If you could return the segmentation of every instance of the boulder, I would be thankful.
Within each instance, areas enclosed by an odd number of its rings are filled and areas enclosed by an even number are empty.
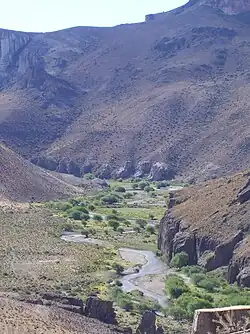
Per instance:
[[[157,162],[155,163],[154,163],[150,171],[150,175],[149,176],[150,180],[155,181],[170,180],[174,178],[175,174],[175,173],[172,168],[171,168],[167,165],[164,163]]]
[[[240,287],[250,287],[250,267],[248,267],[250,266],[246,267],[242,270],[240,272],[237,276],[237,282]]]
[[[185,232],[179,232],[175,235],[173,243],[173,254],[178,254],[176,253],[184,252],[188,254],[189,258],[189,265],[193,265],[197,264],[196,242],[195,234],[187,231],[183,231]]]
[[[136,178],[140,177],[139,178],[149,174],[151,169],[151,162],[149,161],[142,161],[137,165],[134,176]]]
[[[244,187],[240,189],[240,190],[237,196],[237,199],[240,203],[241,204],[245,203],[246,201],[250,200],[250,179],[249,179]]]
[[[123,167],[119,168],[115,174],[116,179],[117,178],[121,178],[124,179],[128,178],[132,175],[134,174],[134,166],[132,162],[131,161],[127,161]]]
[[[84,311],[84,315],[91,318],[97,319],[102,322],[109,324],[116,325],[117,323],[116,319],[116,315],[113,306],[113,302],[100,300],[99,298],[91,296],[92,297],[88,297],[86,303]]]
[[[139,326],[136,331],[136,334],[164,334],[164,332],[161,326],[160,325],[157,329],[156,324],[156,314],[151,311],[146,311],[143,315]]]
[[[149,311],[146,311],[143,315],[139,326],[136,331],[136,334],[156,334],[156,316],[153,312]]]

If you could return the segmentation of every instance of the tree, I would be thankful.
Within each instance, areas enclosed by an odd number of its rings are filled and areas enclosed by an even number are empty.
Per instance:
[[[181,252],[176,254],[175,254],[170,263],[171,266],[174,267],[181,268],[188,265],[189,259],[189,257],[187,253],[185,252]]]
[[[114,220],[110,220],[109,222],[108,220],[108,225],[113,228],[114,231],[116,231],[119,226],[120,225],[118,221]]]
[[[116,188],[115,187],[115,191],[121,193],[125,193],[126,191],[126,189],[124,187],[120,186]]]

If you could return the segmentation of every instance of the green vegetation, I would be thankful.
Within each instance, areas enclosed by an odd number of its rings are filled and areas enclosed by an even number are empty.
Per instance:
[[[188,266],[181,269],[180,275],[188,275],[189,277],[188,284],[182,277],[175,275],[168,276],[165,282],[165,291],[168,296],[170,296],[171,300],[170,304],[166,311],[167,313],[171,315],[177,320],[185,319],[189,320],[193,319],[194,312],[196,309],[220,307],[239,305],[249,305],[250,301],[250,289],[242,289],[237,286],[230,285],[222,276],[216,272],[205,272],[204,269],[197,266]]]
[[[188,254],[184,252],[180,252],[180,253],[175,254],[170,263],[171,267],[181,268],[188,265],[189,258]]]

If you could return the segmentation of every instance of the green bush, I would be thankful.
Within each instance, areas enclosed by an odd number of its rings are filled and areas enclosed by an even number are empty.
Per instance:
[[[95,206],[91,204],[91,205],[88,206],[88,209],[93,212],[95,210]]]
[[[139,186],[138,183],[133,183],[132,188],[134,189],[138,189]]]
[[[74,227],[73,224],[67,223],[66,223],[64,227],[64,230],[67,232],[73,232],[74,231]]]
[[[149,186],[145,186],[147,187],[144,187],[144,191],[149,192],[147,193],[152,192],[154,191],[154,188]]]
[[[145,187],[149,186],[149,183],[145,181],[141,181],[139,184],[139,188],[142,190],[144,190]]]
[[[78,211],[81,211],[82,213],[89,214],[89,212],[86,208],[86,207],[81,206],[78,206],[74,208]]]
[[[156,186],[158,190],[159,189],[164,188],[169,186],[170,184],[166,181],[160,181],[162,182],[157,182]]]
[[[101,199],[103,203],[108,204],[114,204],[119,202],[119,198],[116,196],[112,194],[106,196],[103,196]]]
[[[97,214],[93,215],[93,220],[95,221],[102,222],[103,221],[103,217],[100,215]]]
[[[87,221],[91,218],[90,217],[88,214],[84,213],[82,213],[80,217],[82,221]]]
[[[116,271],[115,272],[119,275],[121,275],[124,271],[124,267],[118,263],[116,263],[116,262],[112,264],[112,269]]]
[[[75,210],[69,213],[69,218],[76,220],[81,220],[82,218],[82,214],[83,214],[82,212],[78,210]]]
[[[180,253],[175,254],[170,263],[170,264],[172,267],[181,268],[188,265],[189,259],[189,258],[188,254],[184,252],[180,252]]]
[[[84,175],[85,179],[90,180],[94,179],[95,178],[93,174],[91,173],[87,173]]]
[[[123,199],[131,199],[133,196],[133,194],[128,192],[129,193],[125,193],[123,197],[125,198]]]
[[[109,222],[108,220],[108,225],[113,228],[113,229],[115,232],[118,228],[120,224],[118,221],[114,220],[110,220]]]
[[[115,214],[110,214],[106,216],[106,219],[109,220],[115,220],[119,221],[119,217]]]
[[[182,272],[188,276],[190,277],[191,276],[194,274],[198,274],[206,272],[205,271],[205,269],[199,266],[195,265],[196,266],[186,266],[182,268]]]
[[[148,225],[146,228],[146,232],[150,233],[151,234],[155,234],[155,227],[151,225]]]
[[[118,233],[123,234],[124,233],[124,229],[122,227],[118,227],[117,230]]]
[[[186,293],[190,291],[188,286],[181,277],[180,277],[176,275],[171,275],[167,277],[165,283],[165,290],[166,294],[170,296],[172,298],[178,298],[184,293]]]
[[[123,187],[119,186],[120,187],[116,187],[115,190],[117,192],[121,193],[125,193],[126,191],[127,190]]]
[[[147,225],[147,221],[143,219],[136,219],[136,223],[139,227],[144,229],[146,226]]]
[[[72,208],[72,204],[68,202],[57,202],[59,203],[55,203],[55,207],[57,210],[64,211],[64,212]]]
[[[83,229],[82,228],[81,233],[83,236],[84,234],[87,239],[89,236],[89,230],[87,229]]]

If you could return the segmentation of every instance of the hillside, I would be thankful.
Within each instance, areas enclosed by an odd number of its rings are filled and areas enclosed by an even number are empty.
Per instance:
[[[54,199],[71,195],[83,192],[83,189],[77,188],[62,180],[42,169],[25,160],[4,146],[0,145],[0,200],[29,201],[33,200],[38,201]]]
[[[232,283],[236,281],[243,286],[250,286],[250,255],[249,238],[250,186],[249,173],[240,173],[232,177],[222,178],[204,183],[176,192],[172,200],[169,208],[161,222],[158,245],[168,260],[172,258],[174,254],[185,250],[189,255],[189,260],[190,264],[199,264],[210,270],[226,266],[227,270],[228,280]]]
[[[135,173],[140,176],[151,172],[154,179],[171,178],[175,175],[186,177],[208,177],[243,169],[250,163],[249,146],[249,106],[250,50],[249,1],[191,0],[187,5],[173,11],[149,16],[145,22],[108,28],[79,27],[51,33],[39,34],[0,30],[1,49],[0,54],[0,139],[34,163],[52,170],[70,173],[78,176],[91,171],[103,177],[128,177]]]

